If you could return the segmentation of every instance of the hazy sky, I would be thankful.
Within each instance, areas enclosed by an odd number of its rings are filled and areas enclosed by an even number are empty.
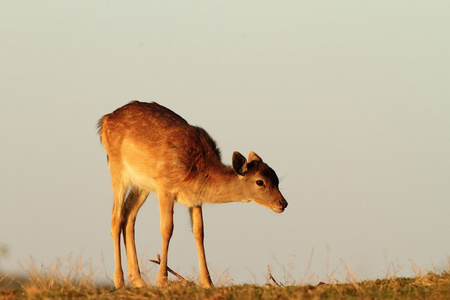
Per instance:
[[[265,283],[269,264],[277,280],[302,282],[327,280],[327,276],[342,280],[348,278],[347,266],[359,279],[382,278],[388,275],[413,276],[412,261],[424,270],[441,271],[450,266],[450,1],[436,1],[15,1],[0,2],[0,102],[0,181],[2,193],[0,205],[0,244],[8,248],[9,256],[0,258],[0,271],[17,272],[33,258],[37,263],[56,260],[73,253],[99,266],[98,279],[111,279],[113,270],[113,247],[109,231],[112,195],[105,153],[97,134],[96,123],[99,118],[132,100],[155,101],[172,109],[193,124],[204,127],[220,145],[225,163],[230,164],[233,150],[247,155],[252,149],[274,168],[281,179],[281,189],[290,204],[283,214],[276,214],[256,204],[205,205],[204,210],[207,260],[215,283]],[[142,208],[136,223],[138,256],[151,284],[158,268],[147,261],[160,252],[159,214],[156,199],[153,195]],[[187,208],[176,205],[175,230],[169,253],[169,265],[185,276],[197,276],[198,266],[194,239],[190,230]]]

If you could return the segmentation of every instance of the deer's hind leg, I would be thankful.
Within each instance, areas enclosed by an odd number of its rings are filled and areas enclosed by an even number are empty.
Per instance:
[[[124,205],[124,212],[123,233],[127,256],[129,278],[133,286],[137,287],[141,287],[145,286],[145,282],[142,279],[139,268],[135,244],[135,222],[137,214],[140,208],[150,193],[142,190],[137,187],[133,186],[130,190],[127,198]]]
[[[112,180],[112,184],[114,195],[114,200],[111,219],[111,235],[113,240],[114,246],[114,257],[115,263],[114,280],[114,284],[116,288],[124,287],[124,280],[123,271],[121,263],[121,252],[120,237],[124,221],[123,208],[125,196],[127,189],[127,185],[124,179],[120,165],[110,160],[109,164],[111,173]]]

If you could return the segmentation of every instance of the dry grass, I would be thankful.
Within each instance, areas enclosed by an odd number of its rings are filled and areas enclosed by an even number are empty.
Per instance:
[[[345,283],[338,283],[335,279],[328,284],[322,282],[317,285],[298,285],[294,284],[285,286],[271,274],[270,268],[268,274],[268,283],[264,285],[240,285],[222,286],[209,289],[202,288],[189,281],[174,281],[168,287],[162,288],[150,286],[141,289],[129,287],[116,290],[111,284],[101,285],[95,282],[95,275],[99,268],[93,268],[90,261],[85,261],[80,257],[75,259],[70,255],[66,258],[52,262],[41,263],[38,267],[33,259],[28,266],[24,267],[27,272],[27,276],[23,278],[13,278],[6,275],[0,276],[0,299],[66,299],[70,298],[91,299],[207,299],[213,300],[226,299],[450,299],[450,273],[445,271],[441,274],[429,273],[424,274],[416,264],[412,263],[416,276],[412,278],[403,278],[391,277],[383,279],[358,282],[353,280],[353,273],[347,269],[349,280]]]

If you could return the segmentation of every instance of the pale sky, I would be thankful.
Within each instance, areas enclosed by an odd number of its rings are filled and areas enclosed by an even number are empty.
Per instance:
[[[112,240],[109,233],[112,193],[105,152],[99,141],[95,124],[99,118],[132,100],[155,101],[175,111],[191,123],[205,128],[219,144],[225,164],[230,164],[233,151],[258,153],[280,176],[282,192],[290,204],[282,215],[252,203],[204,205],[206,253],[214,283],[265,283],[269,265],[278,281],[300,283],[323,281],[330,277],[343,281],[348,277],[347,266],[358,279],[383,278],[388,275],[413,276],[412,262],[425,271],[442,271],[450,266],[450,1],[440,1],[18,1],[0,2],[0,102],[0,167],[1,200],[0,205],[0,246],[6,246],[10,254],[0,258],[0,272],[21,273],[32,257],[38,264],[63,258],[70,254],[92,260],[99,280],[111,280],[114,266]],[[158,267],[146,261],[160,253],[159,213],[155,196],[151,196],[141,210],[136,223],[138,256],[148,282],[152,284]],[[186,207],[176,205],[175,228],[169,251],[169,266],[188,277],[198,276],[198,262]]]

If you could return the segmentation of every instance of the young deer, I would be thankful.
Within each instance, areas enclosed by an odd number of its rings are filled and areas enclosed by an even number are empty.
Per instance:
[[[114,199],[111,221],[111,232],[114,244],[114,256],[115,262],[114,283],[117,288],[124,286],[124,279],[121,261],[120,234],[123,233],[127,257],[129,277],[132,284],[138,288],[146,285],[141,277],[135,247],[134,225],[137,213],[151,191],[158,194],[160,211],[162,243],[160,267],[157,278],[158,286],[164,286],[167,281],[167,264],[169,243],[173,230],[173,220],[174,202],[176,201],[189,207],[194,235],[198,252],[200,280],[204,287],[213,287],[207,266],[203,242],[202,203],[254,202],[281,214],[288,205],[278,188],[279,181],[274,171],[254,152],[250,152],[247,160],[238,152],[233,152],[232,167],[227,166],[222,163],[219,149],[213,139],[202,128],[189,125],[184,119],[172,111],[156,103],[145,103],[134,101],[106,115],[99,122],[99,132],[103,146],[106,150],[111,174]]]

